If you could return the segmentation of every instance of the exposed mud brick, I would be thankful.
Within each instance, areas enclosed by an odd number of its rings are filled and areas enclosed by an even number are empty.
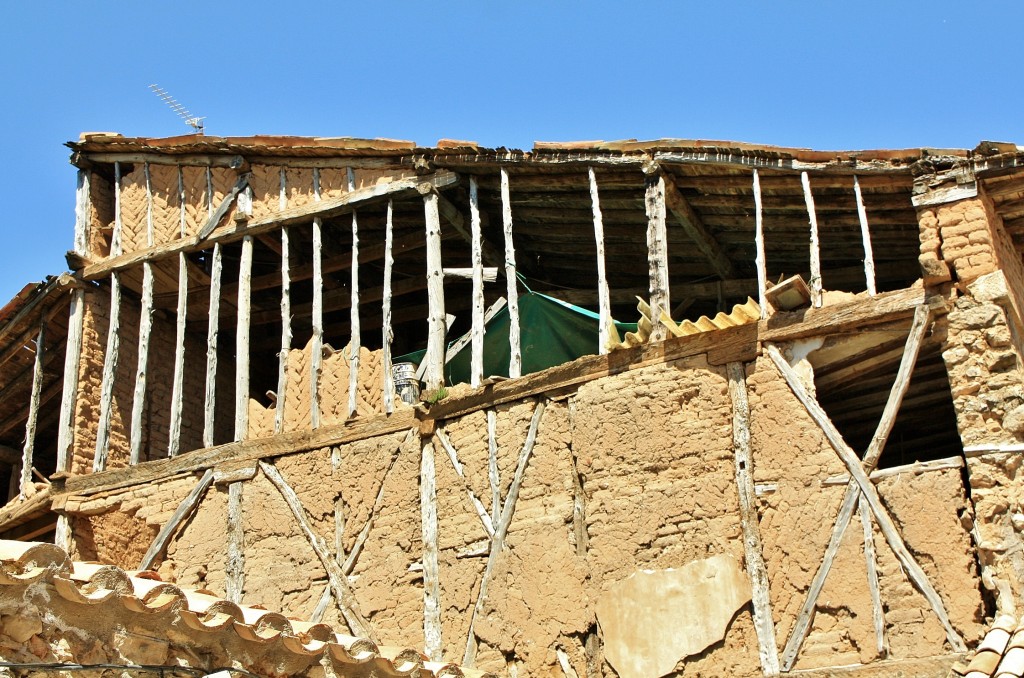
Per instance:
[[[131,172],[126,172],[127,165],[122,165],[120,205],[122,248],[125,253],[134,252],[147,247],[147,196],[144,163],[138,163],[132,166]]]
[[[111,179],[96,172],[89,172],[90,188],[89,200],[90,206],[87,250],[91,256],[98,258],[103,258],[109,255],[110,241],[114,220],[114,198],[113,183]]]
[[[154,242],[158,245],[174,242],[181,238],[181,200],[179,187],[178,166],[174,165],[155,165],[150,165],[150,180],[152,199]]]

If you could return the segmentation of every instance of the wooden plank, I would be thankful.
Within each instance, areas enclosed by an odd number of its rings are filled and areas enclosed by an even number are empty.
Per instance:
[[[82,347],[84,312],[84,288],[73,289],[69,310],[68,331],[65,352],[64,374],[58,429],[56,472],[65,472],[70,469],[71,451],[74,434],[73,416],[78,395],[79,365]]]
[[[598,346],[600,355],[609,352],[610,329],[612,321],[611,312],[611,302],[605,262],[604,232],[603,219],[600,204],[598,184],[594,170],[592,166],[588,170],[596,252],[596,263],[598,280],[597,291],[599,314],[599,327]]]
[[[751,582],[754,625],[758,641],[759,657],[763,673],[767,676],[777,676],[780,671],[776,636],[771,607],[768,574],[764,559],[755,502],[750,435],[750,415],[745,378],[745,368],[743,363],[733,362],[728,364],[727,369],[733,412],[733,442],[737,483],[746,567]]]
[[[811,302],[813,307],[818,308],[822,306],[822,284],[818,225],[814,200],[807,172],[801,172],[801,179],[805,203],[807,208],[810,230],[810,250],[809,254],[810,268],[810,277],[809,284],[811,295]]]
[[[520,453],[515,473],[507,495],[503,503],[499,519],[494,528],[494,535],[491,539],[487,563],[481,579],[478,595],[470,619],[465,654],[462,664],[470,667],[474,666],[477,647],[474,625],[477,618],[482,612],[486,600],[491,577],[498,556],[504,548],[505,538],[513,516],[525,470],[536,442],[539,426],[545,410],[546,404],[544,400],[538,400],[523,447]]]
[[[473,388],[479,387],[483,378],[483,363],[485,324],[484,317],[484,287],[481,221],[479,206],[477,178],[471,174],[469,181],[469,189],[471,232],[472,285],[471,320],[471,356],[470,383]]]
[[[884,612],[881,598],[872,524],[870,513],[861,505],[858,512],[862,523],[865,555],[868,584],[872,602],[872,618],[876,639],[876,650],[878,658],[884,658],[888,656],[888,647],[885,634],[885,625]]]
[[[83,280],[93,280],[105,278],[110,272],[133,267],[144,261],[157,261],[177,254],[182,251],[187,253],[207,249],[214,243],[227,243],[269,232],[279,230],[282,226],[308,223],[314,217],[326,218],[343,215],[358,207],[373,204],[391,197],[401,197],[416,194],[418,186],[425,185],[430,188],[439,189],[455,185],[459,181],[456,174],[445,171],[422,177],[397,180],[359,189],[335,198],[282,211],[257,219],[250,219],[246,224],[229,224],[213,231],[204,241],[194,237],[122,255],[118,253],[105,260],[87,266],[81,273]]]
[[[665,193],[665,180],[663,175],[659,172],[646,178],[645,206],[648,220],[647,236],[649,276],[649,293],[648,302],[651,309],[651,340],[656,342],[664,340],[669,333],[661,319],[661,312],[668,314],[671,310],[668,263]]]
[[[854,175],[854,190],[857,206],[858,217],[861,230],[864,253],[864,267],[867,292],[872,296],[876,295],[875,278],[875,271],[871,238],[866,210],[861,192],[860,183],[857,175]]]
[[[394,397],[395,391],[392,364],[391,346],[393,339],[391,300],[391,285],[394,265],[393,250],[394,241],[393,232],[393,201],[389,200],[387,204],[385,234],[384,276],[382,304],[382,396],[385,412],[390,415],[394,409]]]
[[[423,196],[425,215],[427,252],[426,261],[426,274],[429,310],[428,315],[428,334],[426,355],[424,356],[426,389],[435,391],[444,385],[444,369],[446,322],[440,235],[440,225],[436,193],[430,192]]]
[[[150,339],[152,332],[153,294],[153,275],[151,262],[144,262],[143,267],[143,289],[140,312],[139,337],[137,364],[131,419],[130,442],[130,465],[138,464],[141,458],[143,428],[142,424],[145,405],[145,396],[147,388],[147,367]]]
[[[239,290],[237,304],[236,343],[235,386],[235,408],[234,441],[240,441],[248,437],[249,371],[249,338],[250,293],[248,286],[251,274],[253,251],[253,241],[251,236],[246,236],[243,241],[239,266]]]
[[[826,561],[819,570],[826,573],[831,564],[827,557],[831,551],[838,551],[838,544],[855,508],[859,491],[871,510],[887,542],[912,583],[927,599],[946,631],[948,641],[956,651],[964,651],[965,646],[962,639],[952,626],[941,600],[916,561],[910,553],[865,471],[871,469],[878,460],[869,457],[878,446],[878,432],[862,463],[844,441],[818,403],[805,391],[796,374],[775,346],[768,344],[765,348],[794,393],[817,424],[848,469],[852,479],[845,496],[853,498],[848,501],[845,497],[826,555]],[[815,602],[808,602],[803,608],[783,655],[783,670],[787,671],[792,667],[809,623]],[[820,577],[816,576],[807,600],[816,600],[821,586],[814,587]],[[899,409],[895,389],[885,410],[892,404]],[[883,430],[887,423],[884,416],[878,427]],[[898,379],[894,389],[905,388]],[[821,585],[825,581],[821,575]]]
[[[243,174],[239,178],[228,194],[224,198],[220,204],[209,217],[207,221],[198,233],[197,243],[202,243],[217,227],[226,215],[239,196],[248,186],[249,178],[249,174]]]
[[[218,342],[222,264],[222,248],[219,242],[213,246],[212,259],[212,265],[207,336],[207,347],[205,381],[204,414],[203,445],[207,448],[213,447],[215,431],[216,391],[216,381],[218,350]]]
[[[289,239],[288,227],[283,227],[281,231],[281,295],[280,306],[282,327],[280,349],[278,356],[278,376],[275,411],[275,422],[274,429],[275,433],[281,433],[284,429],[286,409],[288,374],[287,363],[292,341],[289,268],[290,264]],[[284,172],[282,168],[282,200],[284,200]]]
[[[764,243],[762,198],[760,188],[759,172],[755,168],[752,173],[753,177],[753,192],[755,204],[755,264],[757,273],[758,289],[758,302],[760,306],[762,320],[768,317],[768,306],[766,294],[767,288],[767,281],[765,251]]]
[[[228,600],[237,604],[241,603],[244,586],[244,535],[242,506],[243,482],[232,482],[228,488],[227,523],[227,549],[225,565],[225,593]]]
[[[207,490],[213,482],[214,474],[213,469],[207,469],[190,492],[179,504],[175,511],[151,544],[140,563],[138,570],[148,570],[163,551],[175,531],[197,508]]]
[[[45,320],[40,323],[36,343],[35,356],[33,366],[33,375],[28,417],[26,422],[24,443],[21,459],[21,475],[18,493],[21,499],[25,499],[33,492],[32,476],[36,430],[43,380],[43,362],[45,354],[46,324]],[[15,475],[12,467],[11,478],[13,482]]]
[[[739,277],[738,271],[725,252],[722,246],[706,226],[701,218],[678,189],[672,180],[666,179],[665,184],[665,202],[668,210],[682,226],[685,232],[723,280],[733,279]]]
[[[873,471],[869,475],[870,480],[876,483],[883,479],[898,476],[904,474],[917,475],[921,473],[962,468],[964,464],[964,458],[959,456],[945,458],[896,466]],[[848,474],[838,474],[827,478],[820,484],[824,487],[831,486],[845,486],[849,484],[850,478]]]
[[[433,441],[428,437],[422,440],[422,449],[420,471],[420,495],[424,604],[424,641],[425,651],[431,660],[440,661],[442,652],[442,638],[438,551],[438,523],[434,450]]]
[[[351,292],[350,313],[349,370],[349,387],[347,417],[355,417],[357,411],[361,337],[360,335],[359,294],[359,280],[358,275],[359,253],[358,220],[357,211],[353,210],[351,216],[351,265],[350,288]],[[350,166],[347,170],[348,186],[349,193],[355,190],[354,171]]]
[[[322,540],[313,530],[306,513],[297,495],[280,473],[273,465],[260,461],[259,465],[264,474],[276,488],[288,506],[302,531],[326,571],[341,612],[353,635],[366,638],[376,643],[376,638],[368,622],[362,614],[346,577]]]
[[[168,444],[168,456],[176,456],[180,450],[180,445],[184,389],[185,337],[187,318],[188,270],[187,259],[185,253],[179,253],[178,292],[174,361],[171,403],[170,426]]]
[[[321,270],[322,258],[322,226],[320,218],[314,218],[312,228],[313,288],[313,294],[311,320],[312,328],[310,370],[310,404],[311,428],[315,429],[320,426],[320,415],[319,386],[323,355],[323,278]]]
[[[110,284],[110,316],[108,326],[108,331],[101,382],[100,408],[93,468],[93,472],[105,471],[109,450],[109,439],[113,400],[113,390],[119,351],[119,330],[121,295],[120,284],[120,273],[111,273]]]
[[[504,267],[507,284],[507,291],[506,296],[509,309],[510,326],[509,331],[510,352],[509,375],[510,379],[522,376],[521,361],[520,334],[520,321],[518,299],[518,282],[512,228],[512,219],[509,180],[507,171],[503,166],[500,173],[500,185],[504,241]]]

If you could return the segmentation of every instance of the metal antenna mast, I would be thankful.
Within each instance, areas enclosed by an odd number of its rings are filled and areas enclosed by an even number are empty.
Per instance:
[[[150,84],[149,87],[167,106],[198,134],[204,134],[204,123],[205,117],[193,116],[190,111],[181,104],[171,95],[167,91],[155,84]]]

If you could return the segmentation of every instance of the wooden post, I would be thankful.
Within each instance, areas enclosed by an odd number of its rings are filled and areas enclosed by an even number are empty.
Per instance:
[[[169,437],[168,446],[168,456],[173,457],[179,453],[180,446],[183,400],[184,395],[183,390],[185,347],[185,338],[187,314],[188,274],[186,253],[179,252],[179,262],[175,348]]]
[[[874,264],[872,246],[867,215],[863,200],[858,178],[854,174],[854,189],[857,205],[858,214],[861,230],[864,252],[864,264],[866,283],[866,288],[870,296],[874,296],[876,293]]]
[[[393,338],[391,300],[391,285],[394,260],[393,255],[393,205],[390,199],[387,204],[385,239],[384,274],[382,309],[382,342],[383,402],[386,414],[392,414],[394,407],[394,381],[392,367],[391,345]]]
[[[822,285],[820,259],[820,252],[818,226],[814,201],[807,171],[802,171],[801,179],[810,228],[810,250],[809,254],[810,270],[810,288],[812,305],[816,308],[821,307],[822,301]]]
[[[349,349],[349,394],[347,414],[349,418],[354,417],[357,411],[359,361],[361,340],[360,331],[358,261],[359,245],[357,212],[354,208],[351,215],[352,242],[351,249],[351,270],[350,336]],[[355,191],[355,182],[353,168],[347,168],[348,188],[349,192]]]
[[[426,256],[428,304],[428,337],[426,353],[424,359],[426,364],[425,373],[426,389],[435,391],[444,385],[444,371],[446,320],[441,251],[440,223],[438,209],[438,197],[436,192],[430,191],[423,196],[425,214],[427,251]]]
[[[158,534],[143,557],[138,569],[143,570],[149,569],[163,550],[176,528],[188,518],[197,508],[203,496],[214,480],[214,469],[207,469],[203,475],[187,496],[183,499],[171,517]]]
[[[498,450],[496,428],[496,411],[492,408],[487,408],[486,415],[488,442],[488,471],[492,500],[492,507],[491,514],[492,524],[497,522],[501,511],[500,480],[498,464]]]
[[[667,330],[660,317],[661,313],[671,313],[669,285],[664,177],[659,172],[654,175],[647,176],[645,203],[648,220],[647,237],[649,273],[649,300],[652,328],[651,341],[663,341],[667,335]]]
[[[758,640],[760,661],[763,673],[767,676],[779,675],[779,661],[776,637],[771,607],[767,568],[764,561],[755,503],[749,424],[750,416],[746,387],[744,364],[734,361],[727,366],[730,393],[733,407],[733,440],[736,469],[736,476],[746,564],[752,588],[753,617]]]
[[[119,320],[121,296],[120,287],[120,273],[112,272],[110,279],[110,314],[101,386],[99,418],[93,467],[94,472],[105,471],[109,452],[109,438],[113,399],[113,391],[119,352]]]
[[[70,470],[71,455],[74,433],[73,419],[78,392],[79,368],[82,347],[85,289],[80,288],[72,290],[69,310],[68,331],[63,374],[64,374],[58,434],[56,471],[63,472]]]
[[[607,354],[609,350],[608,345],[612,320],[611,316],[610,295],[606,271],[603,226],[603,219],[599,199],[598,185],[594,168],[588,168],[596,249],[596,259],[598,282],[599,327],[598,344],[599,354]]]
[[[471,372],[471,386],[475,388],[480,386],[483,377],[484,329],[484,292],[481,219],[479,209],[477,177],[470,175],[469,183],[471,234],[472,279]]]
[[[888,657],[888,648],[885,635],[885,623],[883,607],[881,599],[872,525],[870,514],[861,504],[858,511],[862,520],[865,555],[868,583],[872,601],[872,617],[876,638],[876,652],[880,658]]]
[[[512,229],[512,220],[509,181],[507,169],[501,168],[501,193],[505,257],[505,273],[507,285],[507,300],[509,311],[510,327],[509,331],[510,353],[509,378],[515,378],[522,376],[520,340],[520,324],[518,300],[518,283]]]
[[[288,226],[281,228],[281,298],[280,303],[282,328],[278,370],[277,398],[276,403],[274,432],[279,433],[283,432],[286,414],[286,402],[288,374],[287,365],[292,340],[289,272],[290,262]],[[282,201],[284,201],[284,168],[281,172],[282,190]]]
[[[90,175],[87,169],[79,169],[77,175],[77,184],[76,191],[74,251],[82,257],[88,255],[88,246],[91,204],[90,193]]]
[[[762,201],[758,171],[753,169],[753,189],[755,205],[755,238],[756,256],[755,261],[758,284],[758,301],[761,311],[761,319],[767,318],[768,310],[768,304],[766,295],[767,287],[766,261],[764,243]]]
[[[219,319],[222,267],[222,251],[220,243],[215,243],[212,252],[212,260],[211,281],[209,297],[209,307],[205,385],[203,447],[213,447],[215,439],[216,377],[217,370]]]
[[[152,266],[151,262],[144,262],[143,267],[143,285],[140,315],[138,358],[132,412],[130,440],[130,464],[134,465],[140,462],[143,437],[142,424],[145,405],[145,395],[147,387],[147,367],[149,346],[152,329],[153,297],[153,277]]]
[[[225,566],[225,593],[228,600],[237,604],[241,602],[244,585],[244,535],[242,506],[243,482],[231,482],[228,488],[227,523],[227,550]]]
[[[312,329],[310,365],[310,385],[311,427],[316,430],[320,425],[319,380],[322,368],[323,348],[323,294],[321,218],[314,218],[312,227],[313,287],[312,313],[311,317]]]
[[[32,475],[35,437],[42,386],[44,377],[43,366],[45,347],[47,316],[44,315],[40,322],[36,343],[33,371],[33,378],[29,409],[25,432],[25,438],[22,456],[19,492],[21,498],[27,498],[32,489]],[[15,474],[12,467],[12,481]]]
[[[535,408],[528,433],[519,457],[515,473],[507,495],[503,503],[499,518],[494,527],[494,534],[490,541],[490,548],[487,562],[481,581],[476,602],[470,618],[466,647],[463,664],[472,668],[475,661],[477,646],[474,628],[476,618],[481,614],[486,601],[490,579],[499,554],[503,551],[505,539],[514,512],[525,471],[536,442],[539,426],[547,404],[544,400],[539,400]]]
[[[239,270],[236,335],[235,406],[235,418],[234,441],[240,441],[248,437],[249,372],[250,304],[250,289],[253,248],[252,235],[243,238]]]
[[[422,556],[424,587],[424,639],[426,653],[432,661],[440,661],[442,650],[438,548],[438,522],[437,511],[434,448],[432,439],[425,438],[421,441],[422,446],[420,481],[421,527],[423,550]]]
[[[291,511],[301,530],[326,571],[340,609],[353,635],[367,638],[373,642],[377,642],[372,629],[367,621],[360,612],[347,578],[338,564],[330,554],[327,547],[313,529],[298,496],[275,467],[261,460],[258,465],[265,475],[277,489]]]

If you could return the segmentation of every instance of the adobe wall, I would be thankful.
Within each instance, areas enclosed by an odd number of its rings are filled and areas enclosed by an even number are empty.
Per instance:
[[[546,403],[507,535],[507,544],[488,569],[488,535],[469,497],[470,490],[494,523],[486,412],[480,411],[440,424],[456,452],[464,481],[435,435],[441,651],[445,660],[462,662],[484,571],[490,569],[489,594],[474,622],[477,667],[511,675],[562,675],[561,658],[580,676],[644,675],[615,664],[623,642],[651,644],[651,654],[669,654],[668,675],[752,675],[760,672],[739,515],[732,437],[732,408],[725,371],[698,356],[586,382],[572,394]],[[349,578],[357,601],[378,636],[389,644],[425,647],[423,547],[420,493],[421,445],[418,433],[399,433],[280,458],[273,463],[299,496],[315,532],[334,552],[339,523],[342,551],[352,552],[371,515],[375,516]],[[821,482],[844,467],[767,358],[747,366],[754,482],[775,487],[760,494],[756,505],[770,587],[770,603],[781,651],[823,553],[843,492]],[[910,549],[939,593],[956,629],[971,643],[978,639],[985,610],[965,516],[969,514],[964,488],[956,470],[892,477],[879,483],[879,492]],[[274,485],[260,473],[243,484],[244,600],[305,619],[313,613],[326,585],[325,571]],[[876,655],[860,522],[854,519],[829,577],[796,669],[873,661]],[[135,568],[141,547],[124,543],[145,540],[197,479],[193,476],[147,488],[145,497],[124,491],[69,507],[89,522],[93,542],[115,544],[97,557]],[[169,546],[159,572],[183,586],[198,586],[225,596],[227,489],[215,485]],[[891,658],[931,657],[949,652],[944,632],[922,596],[908,583],[880,534],[875,535]],[[496,407],[498,497],[507,498],[536,405],[533,399]],[[640,604],[654,625],[645,637],[632,637],[602,611]],[[739,583],[709,583],[686,574],[707,563],[736,571]],[[629,588],[653,575],[672,581],[664,599]],[[332,601],[324,620],[344,627]],[[678,632],[683,623],[694,624],[693,634]],[[698,645],[687,644],[691,634],[707,639]],[[131,529],[133,540],[115,536]]]
[[[953,395],[958,427],[965,448],[973,512],[973,534],[982,567],[984,584],[995,598],[1000,613],[1019,614],[1024,597],[1024,476],[1019,475],[1024,439],[1024,328],[1021,322],[1024,294],[1024,264],[990,199],[983,192],[976,198],[919,210],[923,243],[940,244],[942,257],[955,275],[959,296],[945,320],[949,327],[943,354]]]
[[[154,245],[160,245],[196,235],[209,218],[210,212],[218,207],[233,188],[239,177],[238,171],[224,168],[187,165],[150,164],[148,190],[145,163],[122,164],[120,201],[121,215],[122,251],[128,253],[147,248],[149,207],[151,195]],[[260,218],[281,210],[281,172],[285,172],[285,206],[291,208],[314,202],[314,169],[253,163],[249,169],[253,201],[252,218]],[[115,217],[113,179],[92,171],[90,175],[91,214],[88,243],[90,253],[97,259],[109,256]],[[321,199],[342,196],[348,189],[347,171],[344,167],[319,169],[319,186]],[[380,182],[414,175],[412,170],[354,170],[354,185],[358,189]]]

